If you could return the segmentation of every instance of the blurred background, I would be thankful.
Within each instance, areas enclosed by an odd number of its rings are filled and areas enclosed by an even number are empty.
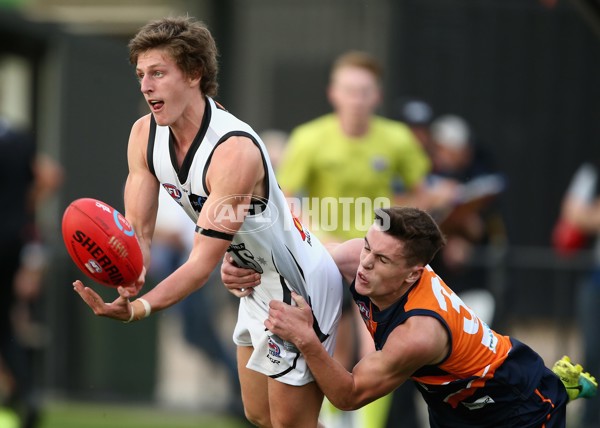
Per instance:
[[[220,86],[217,100],[257,130],[276,129],[288,132],[299,124],[330,110],[325,94],[331,60],[344,51],[357,48],[374,54],[384,63],[384,100],[379,114],[400,120],[399,103],[406,98],[425,99],[437,114],[452,113],[467,119],[507,180],[500,202],[506,239],[501,245],[481,247],[469,262],[489,272],[487,286],[497,299],[493,326],[501,332],[513,334],[537,348],[548,364],[566,353],[578,357],[581,347],[574,296],[580,278],[591,266],[591,251],[586,247],[566,257],[552,249],[552,230],[560,214],[561,200],[577,167],[587,159],[600,159],[600,3],[596,0],[309,0],[294,2],[273,0],[0,0],[0,113],[12,123],[34,130],[37,150],[56,160],[65,175],[56,193],[37,209],[37,219],[49,253],[49,263],[43,279],[43,297],[35,309],[41,330],[36,338],[35,374],[43,403],[84,402],[128,403],[210,411],[218,408],[228,390],[218,370],[192,361],[204,361],[182,340],[177,341],[177,320],[163,313],[137,324],[125,326],[93,317],[72,290],[71,282],[81,276],[66,254],[59,231],[62,213],[71,200],[82,197],[100,198],[122,211],[122,193],[126,172],[126,145],[131,125],[146,109],[133,70],[128,61],[127,42],[146,21],[170,15],[189,14],[207,22],[220,50]],[[219,328],[229,340],[234,313],[220,321]],[[117,424],[94,425],[89,411],[86,426],[126,426]],[[113,290],[97,287],[107,298],[115,295]]]

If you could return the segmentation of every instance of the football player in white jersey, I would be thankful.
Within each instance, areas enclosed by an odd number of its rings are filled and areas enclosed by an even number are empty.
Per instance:
[[[246,416],[253,424],[264,427],[316,427],[323,396],[298,349],[264,329],[263,322],[267,315],[269,302],[274,299],[292,304],[292,290],[311,302],[315,319],[315,331],[329,353],[333,352],[336,330],[341,310],[342,278],[334,262],[320,242],[293,217],[283,194],[279,188],[265,148],[259,137],[250,127],[227,112],[212,99],[217,89],[217,50],[211,34],[202,23],[188,17],[162,19],[146,24],[129,43],[131,63],[135,66],[141,89],[151,112],[136,121],[131,130],[127,152],[129,172],[125,189],[125,214],[134,227],[144,255],[144,270],[136,283],[118,288],[119,297],[111,303],[105,303],[99,295],[79,281],[74,282],[75,290],[97,315],[127,322],[137,321],[178,302],[204,285],[208,277],[227,252],[238,265],[252,268],[263,275],[261,283],[251,295],[241,300],[234,340],[237,345],[238,367]],[[150,260],[150,245],[154,230],[158,205],[158,194],[161,184],[197,224],[194,245],[187,262],[142,297],[130,301],[141,289]]]

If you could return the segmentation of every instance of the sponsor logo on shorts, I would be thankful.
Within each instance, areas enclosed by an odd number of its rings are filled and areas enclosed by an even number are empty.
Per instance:
[[[272,337],[269,337],[268,342],[268,351],[267,358],[274,364],[279,364],[282,362],[280,361],[281,355],[281,350],[279,346],[274,340]]]

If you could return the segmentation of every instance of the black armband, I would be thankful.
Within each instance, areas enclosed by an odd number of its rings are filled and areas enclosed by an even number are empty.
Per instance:
[[[209,237],[231,241],[233,240],[234,234],[231,234],[214,230],[212,229],[206,229],[196,225],[195,230],[196,232]]]

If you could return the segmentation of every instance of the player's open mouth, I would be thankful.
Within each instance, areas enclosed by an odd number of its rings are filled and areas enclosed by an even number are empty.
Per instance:
[[[357,272],[357,277],[360,281],[364,283],[368,283],[368,280],[365,275],[360,272]]]
[[[161,101],[151,100],[149,103],[151,107],[152,110],[155,111],[159,110],[164,104],[165,103]]]

